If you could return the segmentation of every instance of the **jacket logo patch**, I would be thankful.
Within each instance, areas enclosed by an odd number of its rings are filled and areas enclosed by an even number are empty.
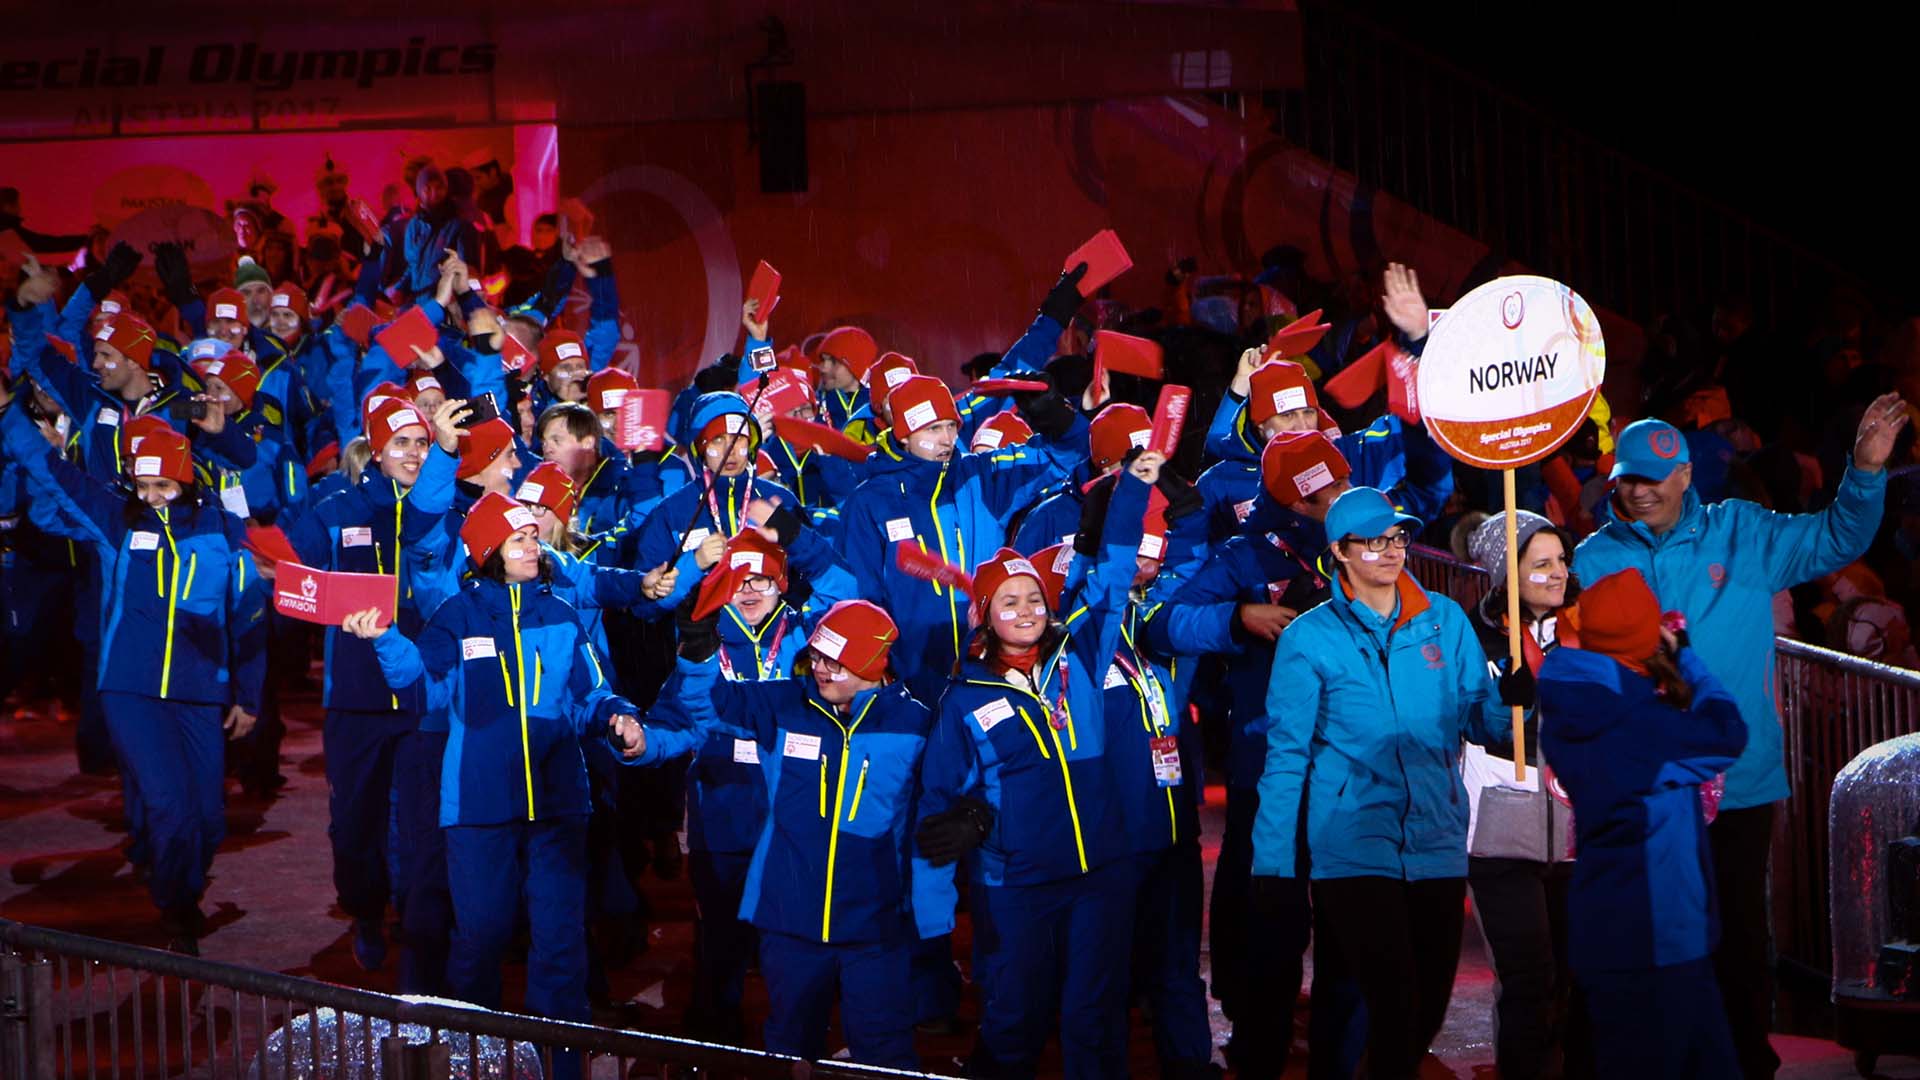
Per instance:
[[[1719,589],[1724,586],[1727,574],[1724,565],[1716,562],[1711,564],[1708,568],[1708,575],[1713,589]]]
[[[820,751],[821,741],[819,736],[790,732],[786,735],[782,754],[787,757],[808,760],[815,760],[821,757]]]
[[[470,660],[497,657],[497,650],[494,640],[489,637],[474,637],[462,639],[463,660]]]
[[[1233,508],[1237,521],[1244,522],[1250,514],[1255,500],[1251,499],[1233,504]]]
[[[1103,689],[1111,689],[1126,685],[1126,679],[1117,664],[1110,664],[1103,683]]]
[[[1006,698],[1000,698],[975,710],[972,715],[974,720],[983,733],[988,733],[1001,722],[1009,718],[1014,714],[1014,709]]]
[[[1441,669],[1445,667],[1444,654],[1439,644],[1430,643],[1423,646],[1421,651],[1429,669]]]

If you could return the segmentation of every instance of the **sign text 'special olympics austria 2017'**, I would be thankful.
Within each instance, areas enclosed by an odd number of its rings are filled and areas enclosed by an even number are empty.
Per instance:
[[[1455,458],[1486,469],[1513,468],[1543,459],[1569,438],[1587,416],[1605,375],[1605,348],[1598,320],[1586,302],[1567,285],[1538,276],[1508,276],[1489,282],[1468,293],[1435,322],[1418,366],[1420,413],[1429,433]]]

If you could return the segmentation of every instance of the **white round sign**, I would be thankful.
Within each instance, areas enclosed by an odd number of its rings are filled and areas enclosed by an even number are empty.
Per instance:
[[[1590,306],[1566,285],[1543,277],[1527,275],[1498,278],[1479,286],[1453,305],[1432,327],[1418,367],[1417,390],[1421,418],[1429,434],[1454,458],[1487,469],[1513,468],[1545,458],[1575,433],[1591,408],[1605,375],[1605,349],[1600,325]]]

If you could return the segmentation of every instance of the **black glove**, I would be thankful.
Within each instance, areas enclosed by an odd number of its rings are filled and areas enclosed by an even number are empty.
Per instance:
[[[199,298],[192,283],[188,261],[180,245],[169,242],[158,245],[154,252],[155,270],[161,281],[165,295],[176,308],[183,308]]]
[[[790,548],[796,539],[803,525],[803,521],[800,516],[794,513],[785,505],[776,506],[763,525],[774,530],[779,544],[784,548]]]
[[[1093,374],[1093,362],[1089,356],[1082,354],[1063,354],[1052,359],[1045,365],[1045,371],[1055,389],[1076,403],[1091,383]]]
[[[1523,661],[1514,671],[1501,675],[1498,680],[1499,693],[1502,704],[1530,709],[1535,705],[1537,698],[1537,688],[1534,674]]]
[[[1164,512],[1166,520],[1170,523],[1180,520],[1204,509],[1204,500],[1195,486],[1173,473],[1169,465],[1163,465],[1156,487],[1168,504]]]
[[[1073,540],[1074,551],[1079,554],[1093,557],[1099,554],[1110,502],[1119,474],[1115,473],[1101,478],[1093,483],[1084,493],[1079,524]]]
[[[123,241],[114,244],[101,265],[86,277],[85,283],[97,303],[104,300],[110,292],[117,288],[137,269],[142,257],[136,249]]]
[[[1023,375],[1023,377],[1049,384],[1047,389],[1042,391],[1020,392],[1011,395],[1016,409],[1036,432],[1050,439],[1061,438],[1072,428],[1075,412],[1068,400],[1054,386],[1054,381],[1049,374],[1043,372]]]
[[[693,597],[676,611],[675,622],[680,656],[693,662],[703,662],[713,657],[719,649],[721,644],[718,632],[719,615],[717,611],[704,619],[695,619],[691,616]]]
[[[959,798],[945,811],[931,815],[922,820],[916,832],[915,843],[920,853],[932,866],[939,867],[954,863],[981,844],[992,826],[993,812],[984,802],[968,797]]]
[[[1079,283],[1089,268],[1083,261],[1062,274],[1043,300],[1039,309],[1040,314],[1052,319],[1064,327],[1076,313],[1084,299],[1079,289]]]

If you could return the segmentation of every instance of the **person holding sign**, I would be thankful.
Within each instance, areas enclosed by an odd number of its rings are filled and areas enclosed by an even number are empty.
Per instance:
[[[966,651],[943,696],[922,770],[915,847],[914,912],[923,939],[951,932],[955,895],[952,867],[965,859],[972,872],[970,891],[977,957],[974,980],[981,987],[981,1026],[970,1073],[983,1076],[1031,1076],[1057,1013],[1065,1075],[1074,1078],[1123,1076],[1126,1071],[1126,988],[1136,871],[1122,831],[1114,775],[1119,771],[1108,757],[1104,676],[1120,645],[1150,494],[1165,462],[1164,454],[1144,452],[1116,480],[1105,507],[1089,502],[1089,513],[1105,512],[1103,527],[1079,530],[1086,538],[1080,552],[1090,561],[1080,599],[1086,612],[1070,623],[1055,617],[1040,570],[1013,550],[1003,548],[976,571]],[[1081,606],[1061,603],[1062,615]]]
[[[323,749],[329,787],[329,835],[334,861],[334,881],[341,907],[355,922],[354,959],[366,970],[378,969],[387,957],[383,918],[392,892],[387,860],[394,756],[402,740],[419,726],[423,702],[413,687],[397,692],[372,676],[378,667],[373,648],[339,627],[328,627],[325,652]],[[355,486],[331,495],[298,516],[285,530],[301,564],[320,570],[392,575],[394,580],[396,620],[404,633],[417,633],[445,592],[436,588],[423,591],[413,549],[434,532],[454,501],[456,456],[431,452],[431,422],[404,398],[386,398],[371,410],[365,427],[375,463]],[[445,414],[465,405],[458,400],[441,405]]]
[[[48,444],[24,408],[10,408],[12,393],[0,387],[0,446],[25,472],[32,499],[46,502],[45,528],[93,547],[103,583],[98,621],[103,629],[96,683],[109,732],[131,790],[132,862],[146,868],[148,892],[161,913],[170,948],[196,956],[204,922],[199,904],[224,827],[222,736],[245,737],[258,716],[265,666],[265,587],[246,549],[242,523],[205,496],[197,483],[189,441],[163,426],[144,435],[128,463],[134,489],[128,496],[102,485]]]
[[[1850,464],[1830,506],[1816,514],[1783,515],[1741,499],[1705,506],[1693,490],[1688,445],[1680,431],[1660,420],[1640,420],[1620,432],[1607,521],[1575,550],[1575,569],[1586,581],[1634,568],[1655,588],[1661,608],[1686,615],[1703,665],[1732,690],[1751,737],[1727,776],[1718,816],[1710,828],[1723,932],[1714,960],[1742,1068],[1748,1077],[1771,1077],[1779,1062],[1767,1039],[1771,1001],[1770,924],[1767,887],[1776,803],[1789,795],[1780,721],[1774,704],[1772,594],[1838,570],[1863,554],[1881,523],[1887,464],[1910,408],[1895,392],[1871,402],[1859,423]]]
[[[1268,749],[1253,834],[1254,895],[1280,888],[1302,870],[1298,845],[1303,807],[1315,912],[1324,931],[1331,933],[1367,1004],[1369,1074],[1381,1080],[1412,1078],[1444,1020],[1460,950],[1465,892],[1467,810],[1458,766],[1462,740],[1502,746],[1512,736],[1507,705],[1532,706],[1531,674],[1506,676],[1497,691],[1472,626],[1455,601],[1423,590],[1405,571],[1407,548],[1422,522],[1397,510],[1379,489],[1354,486],[1333,501],[1324,524],[1336,570],[1332,598],[1293,620],[1280,635],[1267,696]]]
[[[541,582],[546,573],[533,514],[506,496],[490,492],[472,506],[460,531],[474,574],[417,630],[380,626],[374,609],[347,616],[342,632],[372,644],[386,687],[409,693],[449,725],[439,812],[455,918],[448,977],[454,996],[489,1009],[501,1006],[500,965],[522,911],[531,925],[525,1009],[536,1015],[578,1022],[589,1021],[585,922],[588,779],[578,740],[603,734],[630,763],[644,746],[635,706],[612,692],[595,651],[574,610]],[[555,1051],[555,1075],[580,1075],[572,1052]]]

